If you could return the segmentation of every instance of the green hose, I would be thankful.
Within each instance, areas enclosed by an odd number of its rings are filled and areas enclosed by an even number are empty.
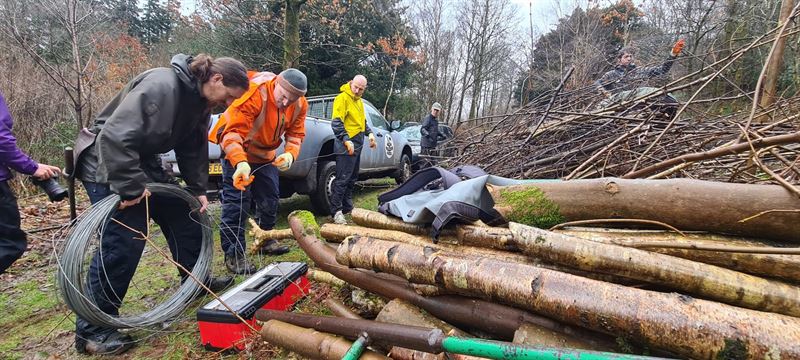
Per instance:
[[[450,337],[446,337],[442,343],[444,350],[451,353],[470,355],[492,359],[532,359],[553,360],[557,359],[592,360],[629,359],[653,359],[649,357],[605,352],[585,351],[573,349],[528,346],[510,343],[468,338]]]
[[[368,337],[366,333],[363,333],[352,345],[345,355],[342,358],[342,360],[357,360],[361,355],[365,349],[368,341]]]

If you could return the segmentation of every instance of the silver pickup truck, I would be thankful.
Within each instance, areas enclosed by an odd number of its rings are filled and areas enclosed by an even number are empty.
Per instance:
[[[308,195],[316,212],[322,214],[330,214],[330,197],[335,176],[335,156],[333,152],[334,137],[331,125],[332,104],[336,95],[308,97],[309,108],[305,122],[305,136],[299,156],[288,171],[280,173],[280,197],[285,198],[297,193]],[[361,156],[359,179],[377,178],[389,176],[393,177],[398,184],[404,182],[411,174],[411,165],[412,151],[407,139],[394,129],[400,126],[398,122],[389,123],[372,104],[364,100],[368,124],[375,134],[378,146],[374,149],[365,146]],[[221,152],[219,145],[209,143],[209,183],[213,190],[221,188],[222,167],[220,162]],[[180,173],[173,151],[162,155],[162,159],[165,169],[178,177]],[[211,121],[211,129],[220,116],[214,114]],[[283,145],[277,151],[278,155],[283,152]]]

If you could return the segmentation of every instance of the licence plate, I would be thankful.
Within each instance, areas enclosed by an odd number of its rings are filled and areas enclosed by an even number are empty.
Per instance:
[[[221,163],[210,163],[209,166],[209,175],[221,175],[222,173],[222,167]]]

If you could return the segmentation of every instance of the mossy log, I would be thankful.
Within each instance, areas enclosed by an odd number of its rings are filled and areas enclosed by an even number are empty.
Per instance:
[[[568,228],[554,231],[558,233],[588,239],[594,241],[631,247],[715,265],[755,275],[778,278],[792,282],[800,282],[800,256],[792,255],[743,253],[660,247],[654,245],[661,244],[668,246],[676,244],[697,245],[712,245],[746,247],[765,247],[771,245],[754,240],[708,233],[689,233],[684,236],[673,232],[611,229],[597,228]]]
[[[410,234],[400,231],[369,228],[358,226],[331,224],[324,224],[320,229],[321,235],[329,241],[339,242],[352,235],[359,235],[420,246],[427,246],[433,249],[468,256],[491,258],[497,260],[535,265],[554,270],[566,272],[603,281],[607,281],[630,286],[638,286],[643,285],[639,281],[612,275],[575,269],[552,263],[543,263],[539,257],[535,257],[493,249],[472,246],[443,243],[434,244],[429,237]],[[509,230],[505,229],[510,234]]]
[[[336,336],[301,327],[275,320],[270,320],[265,322],[261,330],[261,335],[263,339],[271,344],[279,346],[285,349],[311,359],[334,360],[340,360],[352,346],[352,342]],[[365,350],[359,358],[362,360],[388,360],[389,358],[369,350]]]
[[[612,178],[537,183],[504,187],[491,187],[490,191],[497,210],[510,222],[516,222],[547,229],[556,224],[569,221],[613,218],[653,220],[668,224],[682,230],[704,231],[770,239],[783,242],[800,243],[800,212],[766,212],[772,210],[800,209],[800,199],[779,185],[761,185],[728,183],[686,179],[650,180],[633,180]],[[745,221],[740,221],[763,212],[767,213]]]
[[[673,293],[663,293],[632,288],[598,281],[522,264],[513,264],[490,259],[474,260],[450,256],[422,247],[361,237],[350,237],[337,250],[337,260],[346,266],[376,269],[405,277],[413,282],[436,285],[460,291],[469,290],[480,296],[551,316],[562,321],[638,342],[694,359],[729,358],[731,351],[741,351],[737,358],[800,358],[800,319],[784,315],[750,310]]]
[[[743,307],[795,316],[800,316],[800,288],[777,281],[769,280],[716,266],[675,257],[617,245],[601,243],[510,222],[509,227],[523,251],[533,256],[539,256],[550,261],[588,271],[598,271],[632,278],[676,289],[685,293]]]
[[[407,280],[394,276],[398,281],[391,281],[378,277],[375,272],[356,269],[351,269],[336,262],[334,249],[328,247],[326,242],[320,240],[319,229],[312,213],[305,211],[295,211],[289,215],[289,224],[299,245],[318,267],[353,285],[390,299],[403,299],[427,311],[438,318],[471,331],[478,330],[495,336],[499,339],[512,339],[515,331],[523,322],[531,322],[561,333],[599,343],[613,343],[613,339],[590,331],[557,322],[545,317],[532,314],[526,311],[478,299],[452,295],[425,297],[416,293]]]

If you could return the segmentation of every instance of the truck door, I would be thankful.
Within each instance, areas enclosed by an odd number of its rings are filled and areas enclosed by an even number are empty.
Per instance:
[[[377,144],[375,149],[368,149],[372,155],[370,157],[373,162],[371,168],[388,168],[394,166],[392,160],[395,151],[394,146],[394,142],[388,129],[387,123],[384,117],[370,104],[365,103],[365,110],[370,121],[370,125],[375,136]]]

